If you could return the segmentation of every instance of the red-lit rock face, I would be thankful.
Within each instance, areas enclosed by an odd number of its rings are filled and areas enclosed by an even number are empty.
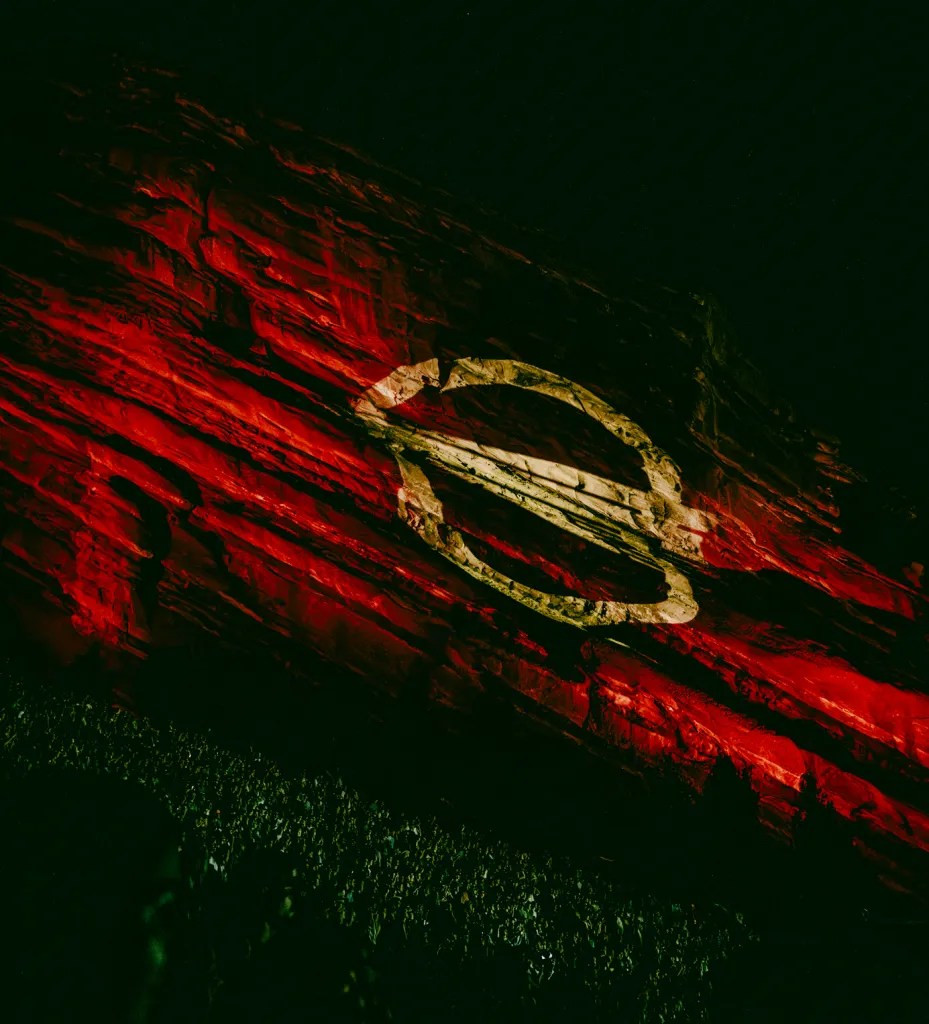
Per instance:
[[[454,705],[491,673],[586,740],[622,746],[632,766],[675,765],[697,782],[721,755],[749,772],[768,824],[783,827],[807,772],[838,815],[857,821],[869,851],[887,865],[896,843],[929,852],[925,784],[929,762],[929,703],[915,666],[898,652],[904,640],[924,652],[925,599],[899,566],[876,567],[843,546],[839,509],[853,478],[827,446],[769,409],[715,333],[712,308],[701,299],[636,284],[618,294],[539,263],[409,196],[416,187],[289,127],[262,123],[253,134],[171,94],[170,80],[126,81],[114,95],[71,98],[71,128],[54,187],[24,199],[22,215],[4,238],[0,367],[0,496],[7,510],[2,559],[7,580],[31,579],[82,635],[143,656],[184,619],[228,642],[272,644],[281,635],[395,693],[426,671],[435,699]],[[403,395],[364,405],[374,386],[410,365],[430,368]],[[469,366],[485,378],[449,387],[450,372]],[[528,365],[532,387],[507,375]],[[562,652],[577,651],[571,675]]]

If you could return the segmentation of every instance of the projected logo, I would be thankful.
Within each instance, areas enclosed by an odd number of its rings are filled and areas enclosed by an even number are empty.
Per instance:
[[[506,359],[461,359],[454,362],[443,384],[437,358],[416,364],[402,366],[368,389],[354,404],[354,410],[372,434],[382,439],[394,454],[403,479],[397,496],[399,516],[430,546],[472,576],[530,608],[557,621],[580,627],[604,626],[631,621],[647,623],[684,623],[694,618],[699,609],[681,563],[701,564],[701,539],[709,529],[708,517],[682,503],[678,466],[636,424],[587,389],[559,375],[528,364]],[[428,466],[440,469],[487,491],[612,554],[628,556],[663,572],[667,596],[653,603],[595,600],[568,593],[549,593],[515,580],[476,556],[459,530],[449,524],[427,474]],[[389,414],[428,387],[444,392],[469,386],[507,385],[552,396],[591,417],[640,455],[649,490],[632,488],[578,468],[414,426]]]

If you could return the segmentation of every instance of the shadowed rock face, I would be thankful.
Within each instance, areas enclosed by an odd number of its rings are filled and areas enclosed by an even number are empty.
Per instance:
[[[600,754],[590,771],[675,772],[698,789],[721,757],[750,775],[762,822],[786,834],[806,778],[885,878],[910,887],[929,843],[929,700],[920,673],[925,663],[925,605],[918,566],[904,568],[870,523],[879,498],[838,456],[837,444],[799,428],[732,351],[712,300],[635,282],[605,282],[535,259],[531,243],[344,150],[271,119],[241,126],[188,99],[170,75],[137,71],[108,87],[66,89],[48,130],[62,141],[58,158],[25,175],[16,214],[3,228],[0,375],[0,490],[4,589],[36,632],[69,659],[95,645],[140,660],[211,637],[216,647],[281,664],[297,681],[327,667],[373,695],[433,702],[469,716],[486,693],[506,698],[528,720]]]

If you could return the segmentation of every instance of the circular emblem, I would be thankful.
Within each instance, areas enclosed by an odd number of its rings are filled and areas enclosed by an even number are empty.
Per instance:
[[[441,383],[437,358],[401,367],[370,387],[354,404],[354,410],[372,434],[383,440],[394,454],[403,480],[398,493],[398,515],[429,545],[473,577],[553,620],[581,627],[605,626],[630,621],[650,623],[686,623],[699,612],[689,581],[671,559],[701,562],[700,544],[709,527],[707,516],[682,504],[679,470],[670,457],[653,444],[641,428],[592,392],[559,375],[528,364],[506,359],[460,359],[453,363],[445,383]],[[432,465],[469,482],[613,554],[626,554],[663,572],[668,596],[652,604],[593,599],[565,593],[548,593],[516,581],[474,555],[460,532],[449,524],[422,465]],[[467,386],[508,385],[549,395],[588,415],[640,455],[649,490],[639,490],[566,465],[411,426],[388,415],[428,386],[444,392]]]

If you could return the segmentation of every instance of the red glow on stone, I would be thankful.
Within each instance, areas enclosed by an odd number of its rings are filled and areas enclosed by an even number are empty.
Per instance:
[[[138,585],[143,565],[158,561],[157,608],[234,642],[226,615],[254,622],[255,636],[287,637],[391,692],[401,692],[417,671],[427,671],[435,700],[461,705],[492,676],[570,727],[626,750],[637,769],[671,763],[694,781],[721,755],[749,772],[767,824],[784,830],[803,776],[810,773],[836,813],[909,847],[929,851],[929,817],[872,782],[885,771],[923,782],[929,765],[929,698],[893,672],[876,679],[837,653],[731,608],[708,610],[686,625],[649,628],[649,636],[721,684],[713,696],[599,637],[577,656],[575,678],[557,666],[549,621],[526,622],[524,610],[465,575],[426,546],[397,519],[398,474],[394,457],[375,443],[352,414],[350,402],[396,367],[475,344],[524,359],[556,358],[551,340],[512,345],[462,328],[463,278],[513,263],[517,255],[363,177],[266,148],[270,190],[213,183],[214,163],[255,145],[247,134],[195,104],[184,103],[178,148],[190,155],[192,137],[211,156],[166,157],[143,132],[98,170],[101,199],[73,204],[123,235],[112,244],[23,218],[19,229],[48,245],[48,260],[94,268],[103,284],[64,286],[27,269],[10,271],[0,308],[8,344],[0,355],[0,502],[11,514],[1,547],[14,571],[42,582],[58,621],[67,614],[79,636],[143,657],[156,641]],[[715,517],[701,549],[706,564],[686,568],[708,590],[726,573],[787,574],[816,591],[893,616],[904,629],[926,613],[915,570],[906,582],[894,580],[840,545],[829,504],[730,481],[691,489],[685,479],[685,502]],[[488,560],[531,569],[551,587],[601,600],[627,585],[653,586],[652,577],[630,582],[630,569],[604,559],[590,570],[591,553],[520,525],[460,490],[448,520],[482,546]],[[497,443],[521,432],[510,421],[518,404],[473,387],[467,396],[408,404],[405,421]],[[524,447],[637,482],[641,468],[584,425],[559,433],[552,415],[535,442],[521,422]],[[163,513],[167,550],[152,552],[144,514],[113,483],[127,479]],[[792,723],[805,722],[848,753],[842,767],[790,737]],[[591,388],[633,387],[607,378],[586,380]],[[751,711],[778,716],[779,727],[760,724]],[[217,323],[233,331],[234,341],[215,340]]]

